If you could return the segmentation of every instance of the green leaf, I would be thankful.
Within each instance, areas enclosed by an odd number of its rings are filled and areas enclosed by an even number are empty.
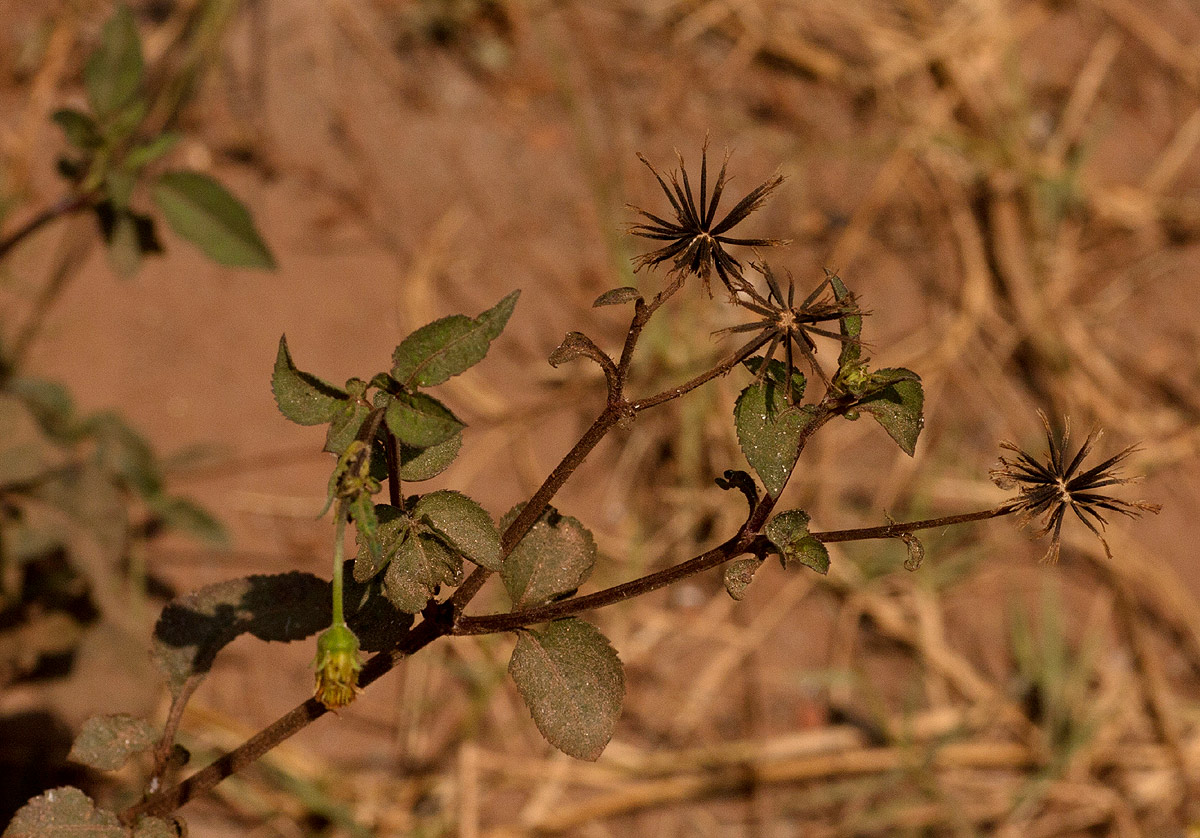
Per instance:
[[[414,614],[420,612],[436,594],[439,584],[457,585],[462,576],[462,557],[448,548],[437,538],[427,535],[414,533],[403,539],[394,553],[384,576],[384,590],[389,600],[400,610]]]
[[[575,518],[562,515],[549,506],[538,520],[505,560],[500,571],[503,582],[516,610],[538,605],[575,590],[589,577],[596,560],[597,549],[591,533]],[[520,505],[509,512],[501,522],[500,531],[504,532],[524,507]]]
[[[183,533],[220,548],[227,548],[230,544],[229,535],[223,524],[203,507],[186,498],[175,496],[159,495],[149,499],[148,506],[167,529]]]
[[[447,544],[466,558],[478,565],[494,571],[501,570],[500,554],[501,550],[500,538],[489,514],[477,503],[465,495],[455,491],[443,490],[423,495],[415,505],[411,516],[429,527]]]
[[[809,516],[801,510],[792,510],[781,513],[773,518],[766,526],[764,533],[779,550],[782,562],[786,569],[797,563],[802,564],[822,574],[827,574],[830,562],[828,551],[823,543],[811,536],[808,531]]]
[[[31,800],[18,811],[0,838],[127,838],[127,833],[114,812],[95,808],[92,800],[79,789],[72,787],[62,787],[47,791]]]
[[[130,102],[139,91],[144,69],[140,38],[132,12],[122,3],[102,29],[100,46],[91,53],[84,67],[84,80],[89,103],[95,114],[103,120]]]
[[[861,357],[861,345],[860,340],[863,318],[860,314],[842,317],[839,322],[839,328],[842,335],[849,339],[842,343],[838,364],[839,370],[843,370],[858,362]],[[853,300],[853,296],[839,277],[834,274],[829,277],[835,300],[839,303]]]
[[[427,480],[438,475],[452,463],[461,449],[463,437],[462,433],[457,433],[446,441],[426,448],[418,448],[401,443],[399,447],[400,461],[399,475],[402,481],[415,482]]]
[[[593,302],[592,307],[599,307],[620,304],[640,299],[643,297],[637,288],[630,286],[624,286],[612,289],[602,294]]]
[[[155,745],[157,738],[157,731],[149,722],[126,714],[94,716],[88,719],[73,744],[67,759],[104,771],[115,771],[124,765],[131,755],[147,750]]]
[[[133,429],[116,413],[104,412],[89,419],[87,426],[97,440],[96,459],[104,470],[126,488],[135,492],[145,500],[162,493],[163,477],[153,450],[146,438]]]
[[[242,203],[213,178],[197,172],[173,171],[159,175],[153,190],[153,199],[176,234],[198,246],[214,262],[228,266],[274,269],[275,260],[255,227],[252,216]]]
[[[761,563],[758,559],[744,559],[727,563],[724,567],[723,576],[723,582],[727,592],[732,599],[739,602],[744,596],[746,591]]]
[[[425,387],[437,385],[473,366],[485,357],[491,343],[502,331],[511,315],[520,292],[515,290],[490,309],[473,319],[460,315],[445,317],[418,329],[402,341],[393,354],[392,376],[409,387],[420,386]]]
[[[734,416],[739,444],[748,462],[758,475],[770,496],[777,497],[786,484],[799,455],[800,439],[807,425],[812,421],[816,409],[811,406],[789,405],[782,386],[769,376],[764,381],[748,386],[739,397],[735,405]]]
[[[621,709],[625,688],[623,668],[617,655],[603,634],[583,620],[571,618],[551,623],[543,632],[521,630],[509,666],[509,671],[540,732],[554,747],[575,758],[594,761],[599,757],[612,737]]]
[[[371,411],[369,405],[357,400],[347,400],[341,407],[330,424],[323,450],[340,456],[357,437]]]
[[[103,141],[98,127],[90,115],[74,109],[59,109],[52,114],[51,119],[61,127],[68,142],[77,148],[83,150],[92,150],[100,146]]]
[[[315,425],[331,422],[342,413],[349,398],[349,394],[315,376],[297,369],[290,354],[284,334],[280,340],[272,378],[272,390],[281,413],[291,421],[301,425]]]
[[[461,432],[464,426],[445,405],[436,399],[423,393],[400,393],[389,402],[385,415],[387,426],[400,442],[418,448],[425,448],[445,442]]]
[[[913,457],[916,444],[924,424],[923,413],[923,389],[918,374],[902,368],[879,370],[871,374],[871,394],[859,400],[856,406],[863,411],[869,412],[908,455]]]
[[[70,391],[60,383],[49,379],[34,377],[22,377],[9,380],[7,389],[23,401],[43,431],[53,438],[71,442],[78,437],[79,430],[75,417],[74,404]],[[11,427],[9,422],[5,421],[0,426]]]
[[[122,162],[123,168],[128,171],[137,171],[166,155],[181,141],[183,135],[173,132],[163,132],[145,142],[135,146],[125,157]]]
[[[377,555],[371,553],[362,535],[356,532],[356,542],[361,550],[354,560],[353,577],[357,582],[366,582],[378,574],[395,553],[404,539],[408,537],[412,528],[412,522],[409,516],[397,507],[386,504],[375,504],[375,513],[378,524],[377,537],[380,549]]]

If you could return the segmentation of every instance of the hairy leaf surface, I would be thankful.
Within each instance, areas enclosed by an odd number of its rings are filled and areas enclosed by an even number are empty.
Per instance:
[[[413,517],[427,525],[444,541],[463,556],[478,565],[494,571],[501,570],[500,553],[501,547],[499,535],[489,514],[476,502],[462,493],[448,490],[443,490],[426,494],[419,499],[413,511]]]
[[[625,687],[622,664],[606,638],[596,628],[576,617],[551,623],[544,631],[521,630],[510,662],[509,671],[540,732],[555,747],[573,757],[594,761],[599,757],[611,738],[620,713]]]
[[[924,424],[923,413],[923,389],[918,375],[910,370],[900,368],[879,370],[871,374],[871,384],[880,388],[860,401],[857,406],[871,415],[910,457],[914,455],[915,447]]]
[[[153,747],[157,738],[157,731],[149,722],[126,714],[92,716],[87,720],[72,746],[68,759],[99,770],[114,771],[123,766],[131,755]]]
[[[804,430],[812,419],[814,408],[806,405],[789,405],[783,386],[770,375],[761,382],[748,386],[739,397],[735,405],[734,416],[739,444],[750,465],[757,473],[768,493],[777,497],[785,485],[799,456],[799,443]]]
[[[126,838],[127,832],[120,823],[115,813],[94,807],[93,801],[79,789],[70,786],[52,789],[32,799],[17,812],[0,838]]]
[[[401,342],[393,354],[394,366],[390,374],[406,386],[433,386],[441,383],[473,366],[485,357],[491,343],[502,331],[512,313],[520,292],[515,290],[490,309],[473,319],[462,315],[454,315],[437,320],[415,331]]]
[[[272,390],[277,404],[282,414],[291,421],[301,425],[316,425],[331,422],[342,412],[349,398],[348,393],[315,376],[297,369],[290,354],[285,336],[281,336],[272,378]]]
[[[775,516],[766,526],[764,533],[779,550],[784,567],[790,567],[797,563],[802,564],[820,573],[824,574],[828,572],[830,561],[829,553],[824,544],[811,536],[808,531],[809,515],[801,510],[790,510]]]
[[[385,413],[385,420],[392,433],[404,444],[418,448],[427,448],[445,442],[461,432],[464,426],[445,405],[436,399],[423,393],[400,393],[391,399]]]
[[[420,612],[436,593],[440,584],[458,584],[462,575],[462,558],[443,544],[439,539],[429,535],[413,533],[401,541],[388,564],[384,579],[384,588],[389,599],[399,610],[414,614]]]
[[[561,515],[550,506],[505,559],[501,569],[501,577],[516,610],[540,604],[578,588],[590,575],[596,559],[596,546],[590,531],[575,518]],[[501,523],[501,532],[515,519],[523,506],[518,506],[509,512]]]
[[[758,559],[743,559],[730,562],[724,566],[723,577],[723,582],[727,592],[732,599],[739,601],[744,597],[746,591],[761,563]]]

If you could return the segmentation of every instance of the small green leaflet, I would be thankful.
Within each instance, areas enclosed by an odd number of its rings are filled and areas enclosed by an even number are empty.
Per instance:
[[[298,370],[294,364],[287,345],[286,336],[281,336],[272,378],[272,390],[281,413],[290,420],[301,425],[315,425],[331,422],[342,413],[349,398],[348,393],[308,373]]]
[[[830,561],[829,553],[824,544],[808,534],[809,515],[801,510],[791,510],[778,514],[767,524],[764,533],[779,550],[782,563],[785,568],[800,563],[822,574],[828,573]]]
[[[870,378],[870,395],[864,396],[855,406],[871,415],[910,457],[914,455],[915,447],[924,424],[923,413],[923,389],[918,375],[910,370],[899,368],[888,368],[872,372]]]
[[[509,666],[509,671],[540,732],[554,747],[575,758],[594,761],[599,757],[611,738],[619,717],[625,689],[623,666],[608,641],[596,628],[576,617],[551,623],[544,631],[520,630]]]
[[[462,315],[454,315],[437,320],[415,331],[402,341],[393,354],[394,365],[391,375],[407,387],[425,387],[437,385],[473,366],[485,357],[491,342],[501,333],[512,313],[519,295],[519,290],[509,294],[493,307],[473,319]]]
[[[730,562],[724,566],[723,575],[723,582],[727,592],[732,599],[739,601],[743,598],[748,587],[761,564],[758,559],[743,559]]]
[[[214,262],[232,267],[275,268],[275,260],[255,227],[252,216],[243,204],[214,179],[201,173],[188,171],[172,171],[160,175],[153,188],[153,199],[176,234],[198,246]]]

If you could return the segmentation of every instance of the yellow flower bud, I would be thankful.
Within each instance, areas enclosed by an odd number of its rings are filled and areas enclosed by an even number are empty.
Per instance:
[[[318,641],[318,650],[315,665],[317,670],[315,696],[328,709],[335,710],[349,705],[356,697],[358,674],[362,667],[359,658],[359,642],[355,634],[344,623],[334,625],[322,633]]]

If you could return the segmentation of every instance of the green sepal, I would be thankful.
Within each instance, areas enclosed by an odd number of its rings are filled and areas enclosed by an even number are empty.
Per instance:
[[[379,534],[379,522],[375,512],[375,505],[370,494],[365,491],[356,496],[349,504],[349,514],[356,527],[358,543],[366,548],[373,561],[378,564],[382,562],[382,549]]]

